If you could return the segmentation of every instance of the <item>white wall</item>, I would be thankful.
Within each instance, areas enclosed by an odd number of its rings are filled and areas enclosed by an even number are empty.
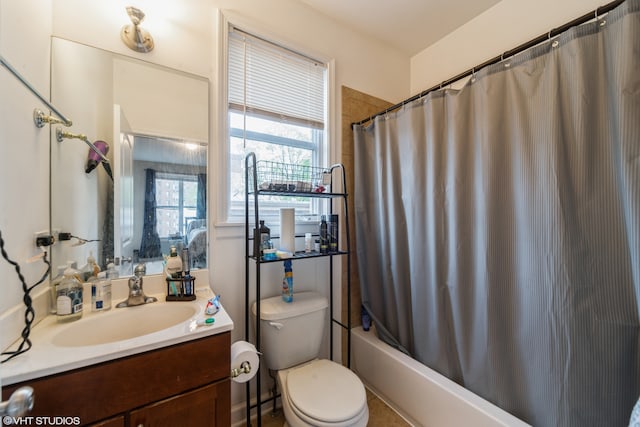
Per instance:
[[[541,0],[537,1],[503,0],[494,6],[418,54],[411,58],[411,79],[410,90],[413,95],[438,84],[473,67],[499,55],[515,47],[587,13],[606,3],[601,0]]]
[[[29,284],[33,284],[45,271],[41,262],[27,263],[27,259],[42,252],[35,247],[34,232],[49,229],[49,127],[36,128],[32,118],[34,108],[45,109],[44,105],[4,68],[0,67],[0,198],[2,205],[0,217],[0,228],[7,252],[12,259],[20,263],[22,272]],[[49,37],[51,30],[51,0],[0,0],[0,54],[42,94],[47,98],[49,93]],[[23,325],[22,287],[13,267],[0,258],[0,315],[16,312],[15,323],[3,318],[3,329],[11,323],[12,334],[0,332],[0,349],[6,348],[17,336]],[[34,289],[33,295],[40,290]]]
[[[67,128],[60,125],[51,126],[54,130],[60,128],[69,132],[86,134],[91,141],[104,140],[111,144],[108,157],[113,157],[113,91],[112,87],[113,73],[111,61],[99,50],[54,38],[52,46],[51,78],[54,83],[51,88],[51,102],[73,121],[73,126]],[[53,230],[69,232],[87,239],[96,239],[100,236],[105,219],[107,190],[112,190],[102,166],[89,174],[85,173],[88,147],[79,139],[66,139],[59,143],[54,137],[51,146],[51,186],[58,190],[51,193],[51,226]],[[76,261],[79,268],[83,266],[88,256],[92,254],[98,260],[102,260],[100,242],[76,246],[74,240],[56,244],[51,250],[51,259],[55,270],[71,261]]]

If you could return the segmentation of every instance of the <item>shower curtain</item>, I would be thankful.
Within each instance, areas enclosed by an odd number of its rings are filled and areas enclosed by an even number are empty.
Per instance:
[[[597,21],[578,26],[543,44],[480,71],[460,90],[440,90],[377,119],[368,126],[355,126],[355,190],[356,236],[363,300],[382,338],[477,394],[535,426],[626,426],[640,391],[639,311],[640,283],[640,0],[628,1]]]

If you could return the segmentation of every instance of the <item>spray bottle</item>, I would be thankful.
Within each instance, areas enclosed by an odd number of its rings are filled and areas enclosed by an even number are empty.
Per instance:
[[[283,280],[282,289],[282,297],[283,301],[289,303],[293,301],[293,281],[292,264],[291,260],[288,259],[284,261],[284,272],[285,272]]]

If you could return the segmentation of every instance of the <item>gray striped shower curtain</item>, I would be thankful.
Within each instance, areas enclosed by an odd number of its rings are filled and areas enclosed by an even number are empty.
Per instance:
[[[596,22],[589,22],[503,62],[481,70],[460,90],[438,90],[364,126],[355,126],[355,184],[356,236],[363,300],[383,338],[430,367],[534,426],[626,426],[640,391],[640,74],[640,1],[629,0]]]

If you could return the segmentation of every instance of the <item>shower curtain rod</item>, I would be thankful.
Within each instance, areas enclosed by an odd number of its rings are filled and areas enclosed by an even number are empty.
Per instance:
[[[28,81],[0,54],[0,65],[4,66],[7,70],[17,78],[26,88],[52,111],[62,120],[64,125],[68,127],[72,125],[72,121],[67,118],[54,106],[35,89],[32,84]],[[38,114],[39,110],[34,111],[34,115]],[[36,120],[36,117],[33,118]]]
[[[518,46],[506,52],[470,69],[419,93],[403,101],[360,121],[351,123],[351,127],[364,124],[379,116],[386,114],[407,104],[423,97],[429,93],[442,88],[471,75],[483,68],[500,62],[508,58],[535,46],[573,27],[597,18],[613,9],[623,3],[626,0],[615,0],[565,24]]]

